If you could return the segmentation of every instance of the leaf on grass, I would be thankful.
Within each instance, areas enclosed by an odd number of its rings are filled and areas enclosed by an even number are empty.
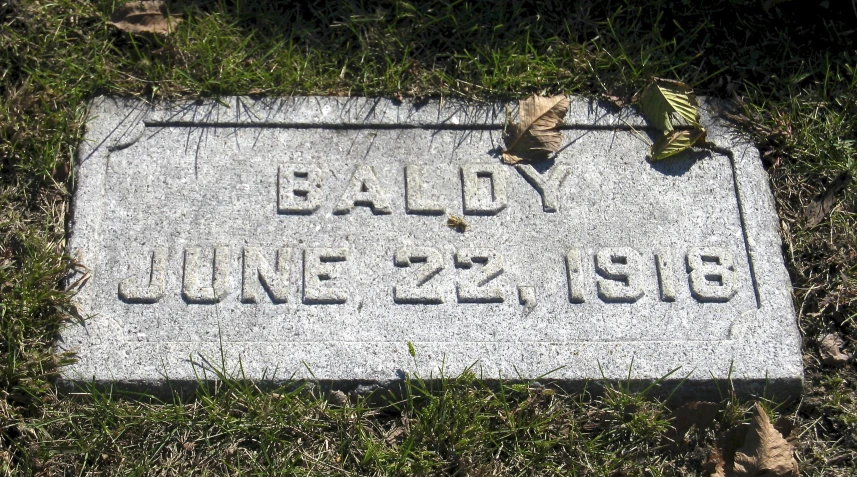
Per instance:
[[[713,423],[718,411],[719,407],[716,403],[700,401],[701,402],[691,402],[681,406],[673,411],[673,417],[672,428],[667,434],[667,438],[672,441],[672,448],[679,449],[684,447],[684,439],[689,430],[694,427],[698,430],[702,430],[707,428]]]
[[[349,402],[349,398],[347,394],[340,390],[334,390],[330,392],[329,397],[330,402],[331,402],[344,408]]]
[[[843,344],[843,340],[836,334],[829,334],[824,336],[820,343],[820,353],[823,364],[831,366],[839,366],[847,363],[851,356],[842,352],[841,348]]]
[[[520,162],[544,160],[559,149],[562,143],[562,136],[558,128],[563,121],[569,107],[569,102],[567,97],[563,95],[544,97],[534,95],[529,98],[519,101],[518,122],[510,125],[507,129],[505,139],[506,148],[502,153],[502,161],[507,164],[515,164]]]
[[[792,420],[787,417],[782,416],[773,424],[774,428],[780,433],[793,448],[797,445],[799,436],[797,432],[799,429]]]
[[[703,463],[703,467],[706,473],[711,477],[725,477],[725,461],[719,449],[714,448],[709,455],[706,461]]]
[[[821,222],[832,209],[835,202],[835,196],[840,192],[845,189],[851,180],[851,176],[849,172],[845,171],[834,180],[823,193],[816,196],[806,208],[805,213],[807,220],[808,226],[813,227]]]
[[[638,98],[644,117],[654,126],[663,131],[673,131],[673,114],[676,114],[690,125],[699,127],[699,117],[697,100],[691,88],[682,82],[657,78],[653,78],[649,84],[641,93]]]
[[[750,424],[742,423],[726,430],[717,438],[715,446],[711,451],[707,461],[704,466],[710,477],[734,477],[732,470],[732,466],[736,450],[743,445],[747,433],[750,428]]]
[[[132,1],[117,8],[110,17],[109,24],[125,32],[138,33],[170,34],[181,20],[181,16],[169,14],[165,2],[161,0],[146,0],[144,1]]]
[[[395,425],[385,434],[384,438],[387,444],[391,446],[393,449],[397,449],[398,445],[399,437],[406,434],[406,429]]]
[[[733,468],[735,477],[754,477],[758,476],[775,477],[790,477],[799,475],[797,463],[794,459],[792,447],[774,427],[760,404],[756,403],[754,410],[754,417],[746,436],[742,447],[735,452]]]
[[[706,133],[704,129],[696,129],[694,130],[674,130],[665,134],[659,138],[653,145],[650,153],[652,160],[656,161],[664,159],[680,153],[690,148],[699,142],[704,141]]]

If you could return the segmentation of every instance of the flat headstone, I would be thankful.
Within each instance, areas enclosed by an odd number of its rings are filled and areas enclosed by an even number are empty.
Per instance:
[[[91,103],[86,138],[79,148],[69,250],[79,267],[71,283],[82,321],[63,330],[58,348],[77,351],[78,363],[64,369],[65,386],[91,382],[157,390],[217,377],[217,372],[269,382],[308,379],[336,387],[395,386],[408,372],[425,377],[457,374],[469,368],[486,379],[537,379],[574,387],[593,380],[685,381],[681,393],[710,396],[733,386],[741,393],[785,397],[798,395],[803,378],[800,343],[771,192],[756,149],[705,114],[703,121],[714,149],[691,151],[655,164],[646,158],[654,132],[630,109],[618,111],[574,97],[563,130],[565,147],[551,161],[515,167],[500,163],[505,105],[450,102],[402,103],[378,99],[304,97],[272,100],[237,98],[156,106],[129,100],[98,98]],[[450,218],[467,223],[457,228],[447,225]]]

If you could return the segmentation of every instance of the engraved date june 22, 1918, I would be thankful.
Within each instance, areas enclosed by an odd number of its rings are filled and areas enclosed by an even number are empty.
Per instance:
[[[237,290],[237,299],[246,304],[263,303],[281,304],[293,301],[306,305],[334,305],[349,302],[347,262],[354,259],[355,251],[347,248],[278,248],[243,247],[240,251],[240,287],[233,287],[233,256],[231,246],[208,247],[186,247],[173,262],[182,263],[180,290],[175,290],[187,304],[215,304],[223,302]],[[565,276],[544,277],[545,280],[564,280],[567,286],[567,296],[562,298],[572,304],[583,304],[588,300],[586,290],[593,285],[598,299],[605,303],[634,303],[646,295],[645,283],[653,276],[657,281],[659,302],[676,302],[678,286],[687,286],[693,299],[701,303],[725,303],[737,293],[738,279],[732,253],[728,249],[713,247],[693,247],[685,251],[683,273],[674,271],[672,252],[666,249],[644,254],[631,247],[600,248],[593,253],[572,249],[556,259],[564,262]],[[530,283],[510,284],[504,257],[496,251],[486,248],[468,248],[445,253],[439,248],[427,246],[406,246],[395,249],[390,265],[394,270],[394,283],[387,284],[393,304],[437,305],[447,303],[503,303],[513,299],[509,290],[517,289],[517,303],[530,308],[536,306],[536,286]],[[146,269],[121,280],[118,286],[118,298],[128,304],[156,304],[165,297],[170,264],[170,253],[167,247],[158,247],[148,252]],[[295,264],[301,267],[298,287],[293,286],[292,268]]]

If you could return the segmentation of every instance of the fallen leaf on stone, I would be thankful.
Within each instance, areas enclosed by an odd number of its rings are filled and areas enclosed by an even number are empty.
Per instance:
[[[842,338],[835,334],[828,334],[821,339],[820,346],[820,353],[823,364],[831,366],[839,366],[847,363],[851,356],[840,351],[843,344]]]
[[[703,128],[691,130],[675,130],[668,132],[659,138],[653,145],[650,152],[651,159],[655,161],[664,159],[680,153],[690,148],[697,143],[704,142],[706,133]]]
[[[653,78],[637,98],[644,116],[654,127],[666,132],[673,130],[674,114],[683,119],[691,126],[699,127],[699,117],[697,100],[691,88],[683,82],[658,78]]]
[[[469,225],[463,218],[456,215],[450,214],[447,219],[446,225],[451,228],[455,229],[457,232],[462,233],[469,229]]]
[[[795,477],[799,475],[797,463],[794,459],[792,447],[774,427],[760,404],[756,403],[754,410],[754,417],[746,436],[742,447],[735,452],[733,467],[733,476],[738,477]]]
[[[673,442],[672,446],[676,449],[683,447],[683,440],[688,431],[693,427],[699,430],[707,429],[713,422],[717,414],[719,407],[716,403],[708,402],[690,402],[674,410],[672,426],[666,437]]]
[[[825,191],[814,198],[806,208],[805,213],[808,225],[812,227],[821,222],[824,218],[833,208],[836,194],[844,190],[851,180],[851,174],[847,171],[841,174],[829,185]]]
[[[560,95],[545,97],[534,95],[529,98],[519,101],[518,122],[508,126],[504,139],[507,148],[502,152],[502,161],[507,164],[514,164],[547,159],[552,154],[559,150],[562,143],[562,136],[558,128],[562,123],[569,107],[569,102],[566,96]]]
[[[181,16],[169,14],[165,2],[161,0],[146,0],[144,1],[132,1],[117,8],[110,17],[109,24],[125,32],[138,33],[170,34],[181,20]]]

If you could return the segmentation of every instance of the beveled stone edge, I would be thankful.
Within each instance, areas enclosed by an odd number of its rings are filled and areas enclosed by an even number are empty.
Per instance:
[[[457,128],[465,121],[476,118],[477,126],[494,129],[503,127],[506,106],[498,103],[472,105],[453,101],[431,101],[419,107],[405,102],[406,114],[399,114],[402,105],[388,99],[326,97],[255,99],[249,106],[241,101],[248,98],[231,97],[240,108],[227,107],[220,101],[185,102],[180,104],[154,106],[135,100],[100,97],[90,103],[90,116],[112,117],[112,121],[87,124],[87,139],[79,148],[68,250],[83,264],[98,250],[82,244],[100,244],[100,208],[99,194],[90,197],[91,201],[80,201],[83,190],[98,188],[103,196],[105,166],[111,151],[129,147],[143,136],[147,128],[174,122],[179,123],[189,117],[195,125],[246,125],[252,127],[290,126],[295,124],[316,127],[340,124],[362,127],[408,124],[426,128]],[[741,353],[742,360],[755,359],[759,363],[771,362],[788,363],[787,369],[777,368],[773,379],[748,377],[746,372],[735,378],[736,391],[754,393],[764,387],[790,397],[799,395],[803,380],[800,338],[791,297],[791,287],[782,254],[779,258],[763,264],[757,272],[760,294],[771,297],[771,304],[735,326],[734,333],[755,336],[755,344]],[[753,213],[757,220],[744,221],[752,253],[763,244],[779,251],[781,244],[778,221],[766,173],[762,167],[758,152],[748,139],[732,131],[714,112],[720,102],[703,100],[702,121],[708,131],[708,139],[718,147],[715,152],[729,154],[734,166],[736,186],[742,195],[742,213]],[[619,111],[598,101],[572,97],[570,109],[565,122],[567,127],[628,129],[648,128],[644,119],[630,107]],[[124,381],[129,389],[143,383],[146,388],[158,389],[171,384],[194,385],[195,380],[184,377],[177,380]],[[331,386],[348,388],[357,383],[373,382],[386,389],[399,381],[331,380]],[[80,376],[72,379],[63,373],[59,388],[68,390],[88,381]],[[325,102],[332,108],[345,108],[347,114],[338,116],[329,111],[313,115],[313,108],[324,108]],[[572,378],[557,382],[575,388],[593,380]],[[693,378],[688,384],[701,389],[711,384],[711,380]],[[230,121],[221,120],[226,112],[239,108],[245,111],[244,116],[234,113]],[[264,121],[256,121],[262,111],[268,115]],[[94,382],[105,386],[111,381],[103,380]],[[123,381],[112,381],[121,389]],[[778,328],[782,332],[770,334]]]

